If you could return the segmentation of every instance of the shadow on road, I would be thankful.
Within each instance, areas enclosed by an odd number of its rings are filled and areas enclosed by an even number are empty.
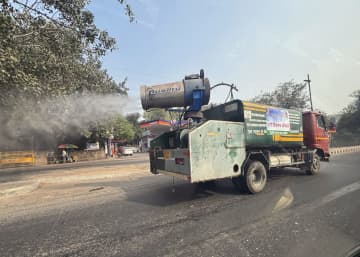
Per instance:
[[[169,183],[160,183],[156,186],[135,192],[131,190],[127,191],[127,200],[157,206],[163,206],[174,205],[183,202],[196,200],[202,198],[210,198],[219,195],[242,195],[252,197],[246,193],[238,191],[233,185],[230,179],[221,179],[210,185],[202,184],[191,184],[187,182],[176,182],[174,186],[172,184],[169,179]],[[285,168],[281,169],[275,169],[270,171],[267,188],[269,184],[278,180],[284,179],[287,177],[306,177],[305,172],[299,169],[293,168]],[[151,179],[157,179],[156,177]]]
[[[228,179],[224,180],[219,180],[214,183],[210,184],[206,184],[200,183],[196,184],[192,184],[185,182],[178,182],[173,185],[170,183],[163,183],[157,187],[153,187],[135,192],[131,190],[127,191],[127,200],[144,204],[151,205],[160,206],[164,206],[175,205],[183,202],[187,202],[195,200],[200,199],[210,198],[215,196],[224,194],[229,195],[237,195],[241,194],[233,187],[231,180]]]
[[[128,195],[127,200],[149,205],[162,206],[176,205],[182,202],[186,202],[202,198],[208,198],[213,196],[213,192],[202,190],[201,191],[197,185],[189,184],[182,184],[173,186],[171,184],[163,186],[157,188],[143,191],[139,192],[131,192]]]
[[[225,179],[217,180],[215,183],[207,184],[202,183],[194,184],[181,180],[176,179],[174,185],[171,177],[163,176],[149,176],[147,177],[140,177],[133,180],[125,181],[106,181],[90,183],[82,183],[77,185],[96,187],[120,187],[126,196],[127,201],[139,203],[154,206],[161,206],[159,207],[169,206],[201,199],[208,199],[222,195],[242,195],[245,197],[252,197],[244,192],[239,192],[233,185],[230,179]],[[270,172],[268,182],[267,189],[271,183],[289,177],[293,177],[297,176],[301,177],[306,176],[304,172],[298,169],[287,168],[285,169],[275,169]]]
[[[269,179],[272,180],[280,179],[284,177],[297,176],[307,176],[304,171],[297,168],[276,168],[271,170],[269,174]]]

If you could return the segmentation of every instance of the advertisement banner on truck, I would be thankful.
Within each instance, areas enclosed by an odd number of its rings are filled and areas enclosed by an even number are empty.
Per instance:
[[[290,125],[289,114],[287,110],[284,110],[272,108],[268,108],[266,114],[266,126],[268,130],[273,131],[290,131]]]

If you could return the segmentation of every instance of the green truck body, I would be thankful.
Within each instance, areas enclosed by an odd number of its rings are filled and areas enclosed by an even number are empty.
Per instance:
[[[235,100],[228,103],[214,107],[204,111],[204,115],[207,120],[218,120],[244,122],[246,139],[246,146],[255,148],[258,147],[268,147],[277,146],[292,147],[297,146],[301,147],[303,144],[302,121],[302,113],[298,111],[294,110],[280,108],[254,103],[237,100]]]

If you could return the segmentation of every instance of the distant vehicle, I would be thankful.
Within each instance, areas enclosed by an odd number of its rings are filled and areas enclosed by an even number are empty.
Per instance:
[[[132,156],[134,152],[133,149],[133,147],[123,146],[122,145],[119,149],[120,156],[121,155],[128,156]]]
[[[54,152],[48,152],[47,155],[47,164],[54,164],[59,163],[61,159],[61,156],[58,152],[57,154]]]
[[[135,146],[129,146],[133,149],[133,153],[139,153],[140,151],[139,147]]]
[[[53,152],[48,152],[47,155],[47,164],[55,164],[64,163],[64,159],[63,159],[61,151],[55,151]],[[73,152],[75,151],[69,151],[68,149],[68,156],[65,161],[66,163],[70,163],[73,162],[78,161],[78,156]]]

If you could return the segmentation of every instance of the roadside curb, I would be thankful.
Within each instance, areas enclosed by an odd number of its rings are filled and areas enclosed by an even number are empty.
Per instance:
[[[37,181],[18,181],[20,182],[15,182],[1,183],[0,186],[0,198],[12,196],[29,193],[37,189],[38,188],[40,183]]]
[[[330,154],[333,155],[338,155],[347,153],[360,152],[360,145],[356,146],[342,147],[330,148]]]
[[[68,168],[69,169],[76,169],[86,167],[90,167],[107,163],[114,164],[130,163],[147,162],[148,159],[148,155],[140,155],[136,156],[127,158],[111,159],[88,161],[77,162],[73,163],[59,164],[44,165],[27,167],[23,166],[23,167],[0,168],[0,176],[5,175],[19,174],[23,173],[38,172],[50,170],[60,170]]]

